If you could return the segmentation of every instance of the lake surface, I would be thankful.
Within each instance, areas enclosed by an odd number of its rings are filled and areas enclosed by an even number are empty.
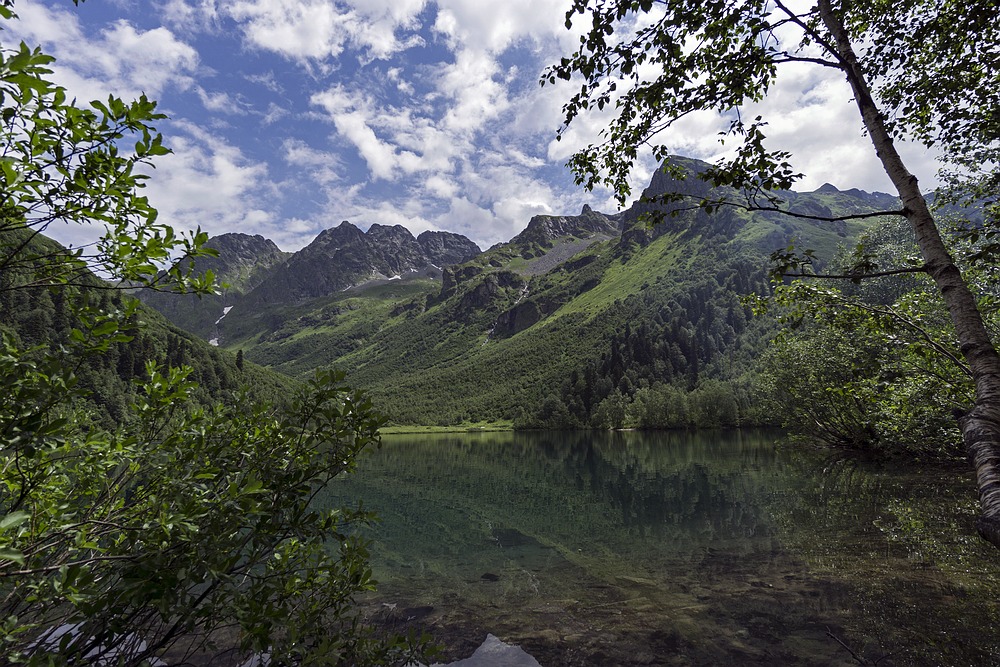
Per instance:
[[[543,667],[567,665],[861,665],[981,665],[1000,664],[1000,553],[974,535],[975,486],[966,469],[921,468],[845,460],[828,451],[780,444],[780,434],[747,431],[687,433],[500,433],[392,436],[364,456],[357,474],[333,483],[323,501],[332,505],[359,500],[380,514],[382,523],[370,531],[373,570],[381,585],[365,607],[388,626],[426,628],[445,645],[447,660],[467,657],[491,634],[530,653]]]

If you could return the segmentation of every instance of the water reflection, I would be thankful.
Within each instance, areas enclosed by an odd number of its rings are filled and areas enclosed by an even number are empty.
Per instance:
[[[775,433],[514,433],[392,437],[366,457],[358,475],[333,485],[325,502],[360,498],[383,517],[373,535],[373,566],[381,583],[378,603],[395,604],[400,616],[433,627],[458,654],[476,648],[488,632],[525,647],[545,667],[567,664],[858,664],[835,636],[870,661],[892,653],[882,664],[987,664],[997,646],[995,598],[999,588],[992,553],[967,534],[962,497],[972,489],[970,481],[948,475],[836,462],[825,452],[775,447]]]

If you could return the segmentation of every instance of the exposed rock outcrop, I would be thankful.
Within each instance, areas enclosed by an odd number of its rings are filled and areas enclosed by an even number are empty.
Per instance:
[[[401,225],[390,226],[374,224],[365,232],[345,220],[339,226],[321,232],[313,242],[295,254],[285,263],[270,274],[267,279],[244,300],[247,304],[285,303],[332,294],[375,279],[388,279],[419,271],[431,264],[439,266],[469,260],[480,252],[479,247],[461,235],[442,232],[424,232],[420,241]]]

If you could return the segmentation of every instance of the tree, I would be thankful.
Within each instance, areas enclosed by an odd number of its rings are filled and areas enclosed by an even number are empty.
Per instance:
[[[350,536],[351,525],[371,520],[367,513],[319,506],[315,497],[331,479],[351,469],[360,450],[378,442],[380,419],[364,395],[347,389],[337,374],[321,373],[285,405],[263,405],[244,392],[211,406],[195,402],[191,367],[146,364],[133,399],[113,428],[103,428],[80,381],[82,367],[111,358],[113,346],[128,342],[138,306],[134,300],[106,299],[108,289],[157,285],[162,269],[178,289],[213,290],[212,280],[169,265],[174,259],[198,256],[205,234],[175,235],[141,194],[140,167],[167,151],[151,123],[162,117],[145,97],[128,104],[114,97],[82,109],[47,78],[50,57],[23,44],[0,50],[0,303],[14,296],[28,304],[52,293],[67,334],[40,331],[28,345],[15,327],[0,326],[0,652],[6,664],[52,665],[184,663],[197,655],[218,665],[223,653],[240,662],[250,654],[270,654],[270,664],[395,664],[422,658],[423,640],[384,638],[364,626],[353,605],[354,596],[373,587],[364,543]],[[108,231],[90,248],[65,249],[42,235],[53,222],[104,225]],[[0,2],[0,21],[15,19],[10,1]]]
[[[961,454],[961,436],[952,411],[965,409],[974,400],[970,369],[963,359],[949,319],[930,277],[920,274],[907,274],[871,281],[839,283],[798,280],[778,287],[771,298],[758,298],[758,306],[767,310],[777,303],[779,318],[786,326],[763,358],[761,379],[779,405],[775,411],[793,431],[840,445],[916,456]],[[880,224],[866,231],[855,250],[834,262],[832,271],[856,265],[860,257],[901,266],[919,262],[919,254],[908,230],[893,224]],[[975,286],[986,325],[994,336],[998,330],[997,268],[965,261],[961,265],[966,281]],[[963,241],[961,229],[945,216],[938,219],[951,252],[961,259],[978,252]]]
[[[665,159],[671,151],[656,136],[678,120],[696,111],[715,110],[732,118],[725,140],[737,142],[734,154],[698,176],[716,186],[731,186],[743,192],[742,200],[703,199],[694,204],[710,210],[731,205],[784,212],[779,191],[790,188],[798,177],[785,151],[766,149],[763,117],[743,120],[741,106],[764,99],[782,69],[795,62],[839,71],[848,81],[867,136],[900,198],[901,209],[862,215],[893,215],[907,220],[922,255],[921,266],[901,268],[862,264],[846,276],[856,280],[920,270],[931,277],[946,306],[975,386],[975,402],[958,417],[964,443],[976,469],[982,512],[976,526],[983,537],[1000,548],[1000,361],[970,290],[942,240],[926,200],[896,149],[895,140],[912,139],[941,152],[948,189],[940,194],[953,201],[986,196],[987,225],[998,222],[997,194],[1000,183],[1000,71],[997,64],[1000,36],[996,0],[899,0],[818,0],[810,7],[781,0],[576,0],[567,15],[568,27],[581,15],[590,22],[577,51],[543,73],[542,84],[582,76],[580,89],[565,106],[565,129],[584,111],[614,105],[616,114],[599,143],[583,149],[569,160],[579,182],[591,188],[603,182],[613,188],[621,202],[629,195],[627,177],[641,146],[648,145],[656,159]],[[785,274],[809,273],[810,257],[778,252],[775,256]]]

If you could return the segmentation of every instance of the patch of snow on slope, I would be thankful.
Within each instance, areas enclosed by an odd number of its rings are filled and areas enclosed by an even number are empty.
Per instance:
[[[215,321],[215,324],[218,325],[226,316],[230,311],[233,307],[234,306],[228,306],[224,307],[222,316]]]

